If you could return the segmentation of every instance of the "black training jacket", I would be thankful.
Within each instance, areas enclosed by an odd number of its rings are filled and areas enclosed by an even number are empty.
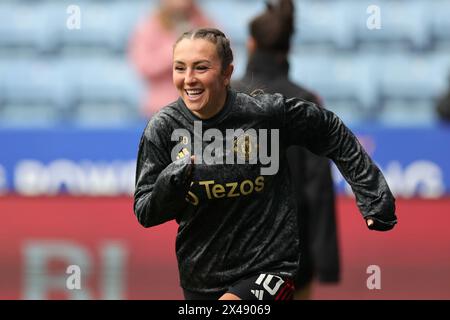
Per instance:
[[[141,138],[137,163],[134,211],[140,223],[145,227],[151,227],[176,218],[179,226],[176,242],[176,250],[182,288],[196,292],[205,293],[225,290],[237,280],[261,272],[271,272],[295,277],[299,255],[297,219],[285,152],[290,145],[301,145],[313,152],[331,158],[336,164],[353,189],[358,207],[364,217],[371,216],[382,222],[395,220],[395,200],[382,174],[363,149],[355,137],[336,115],[307,101],[294,98],[286,98],[279,94],[261,94],[254,97],[229,90],[224,108],[213,118],[202,121],[191,113],[180,99],[164,108],[151,118]],[[254,129],[279,130],[279,171],[273,175],[261,175],[262,164],[191,164],[188,156],[172,162],[171,152],[180,145],[180,141],[172,141],[171,136],[175,129],[182,129],[194,139],[194,121],[201,121],[203,133],[208,129],[216,129],[226,137],[226,129]],[[258,150],[258,146],[246,146],[238,136],[232,148],[225,150],[224,155],[228,152],[242,153],[248,156],[251,151]],[[203,149],[207,147],[211,142],[203,141]]]

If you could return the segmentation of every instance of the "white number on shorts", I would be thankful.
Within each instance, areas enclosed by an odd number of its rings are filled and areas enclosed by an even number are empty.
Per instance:
[[[255,282],[257,285],[261,285],[261,283],[264,279],[265,277],[265,280],[263,284],[263,288],[270,294],[274,296],[280,287],[284,282],[285,281],[281,278],[277,276],[271,275],[261,274],[257,279]],[[270,283],[271,281],[274,277],[278,279],[278,280],[273,288],[270,287]]]

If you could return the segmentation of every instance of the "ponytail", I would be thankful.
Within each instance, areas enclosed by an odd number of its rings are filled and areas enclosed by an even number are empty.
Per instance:
[[[286,52],[289,50],[291,37],[294,32],[294,5],[292,0],[273,0],[267,2],[266,11],[253,19],[250,24],[250,33],[260,48],[273,51],[281,51]]]

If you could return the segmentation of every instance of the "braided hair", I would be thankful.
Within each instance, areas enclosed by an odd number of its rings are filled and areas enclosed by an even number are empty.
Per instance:
[[[201,28],[185,32],[175,41],[174,49],[180,41],[184,39],[192,39],[190,40],[199,39],[204,39],[216,45],[216,49],[219,57],[221,60],[221,64],[222,72],[226,70],[229,65],[233,62],[233,54],[229,40],[222,31],[214,28]]]

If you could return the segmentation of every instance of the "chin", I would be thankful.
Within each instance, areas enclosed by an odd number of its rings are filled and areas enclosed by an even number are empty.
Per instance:
[[[188,100],[184,100],[185,103],[189,110],[193,111],[198,112],[204,109],[205,108],[205,104],[203,103],[193,103]]]
[[[203,107],[194,107],[187,105],[189,106],[187,106],[190,111],[197,112],[201,112],[202,108]]]

